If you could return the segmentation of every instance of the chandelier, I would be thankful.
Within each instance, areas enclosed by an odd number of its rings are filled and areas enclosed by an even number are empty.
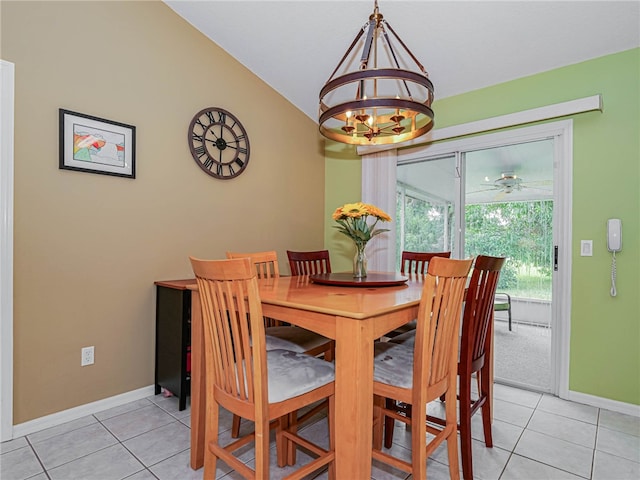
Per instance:
[[[360,30],[319,94],[319,129],[322,135],[337,142],[359,145],[401,143],[425,134],[432,129],[434,113],[431,107],[433,99],[433,85],[423,67],[379,12],[377,0],[375,0],[374,11],[367,22]],[[363,48],[358,59],[356,46]]]

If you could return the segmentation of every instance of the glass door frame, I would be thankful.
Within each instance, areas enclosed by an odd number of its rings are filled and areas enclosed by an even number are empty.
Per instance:
[[[552,298],[551,393],[568,399],[569,385],[569,359],[571,315],[571,253],[572,231],[571,219],[572,203],[572,174],[573,142],[572,135],[574,122],[571,119],[518,128],[492,133],[412,147],[397,151],[397,163],[419,158],[427,159],[455,154],[457,170],[456,186],[458,197],[456,208],[456,235],[454,256],[460,258],[464,231],[462,206],[464,202],[464,189],[461,181],[462,155],[465,151],[496,147],[511,144],[522,143],[550,138],[554,138],[554,214],[553,225],[554,237],[553,242],[559,253],[556,267],[552,275]],[[389,243],[385,248],[387,255],[395,257],[395,235],[387,239],[379,238]],[[363,187],[363,197],[371,193]]]

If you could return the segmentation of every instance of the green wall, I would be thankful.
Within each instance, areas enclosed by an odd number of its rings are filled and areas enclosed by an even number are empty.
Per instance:
[[[640,254],[639,250],[640,206],[640,48],[626,51],[437,101],[434,105],[436,129],[594,95],[602,94],[604,111],[572,115],[574,124],[571,329],[569,390],[640,406]],[[332,252],[332,261],[336,269],[349,269],[351,254],[333,229],[330,213],[343,202],[360,200],[361,190],[360,166],[353,148],[328,143],[325,152],[326,164],[325,203],[326,207],[325,244]],[[606,247],[606,220],[613,217],[621,218],[623,226],[623,250],[617,256],[617,298],[609,296],[611,256]],[[579,256],[581,239],[593,239],[594,257]]]

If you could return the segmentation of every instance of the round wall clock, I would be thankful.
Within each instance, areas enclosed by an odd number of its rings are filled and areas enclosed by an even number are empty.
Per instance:
[[[229,179],[239,176],[245,169],[249,161],[250,151],[249,140],[245,129],[238,119],[231,113],[221,108],[211,107],[202,110],[195,115],[189,125],[188,140],[192,156],[201,169],[211,176],[220,179]]]

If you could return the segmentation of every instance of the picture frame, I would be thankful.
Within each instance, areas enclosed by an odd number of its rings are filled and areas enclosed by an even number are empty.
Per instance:
[[[136,130],[135,126],[63,109],[59,109],[59,165],[60,169],[108,175],[135,179],[136,172],[135,165],[135,144]]]

